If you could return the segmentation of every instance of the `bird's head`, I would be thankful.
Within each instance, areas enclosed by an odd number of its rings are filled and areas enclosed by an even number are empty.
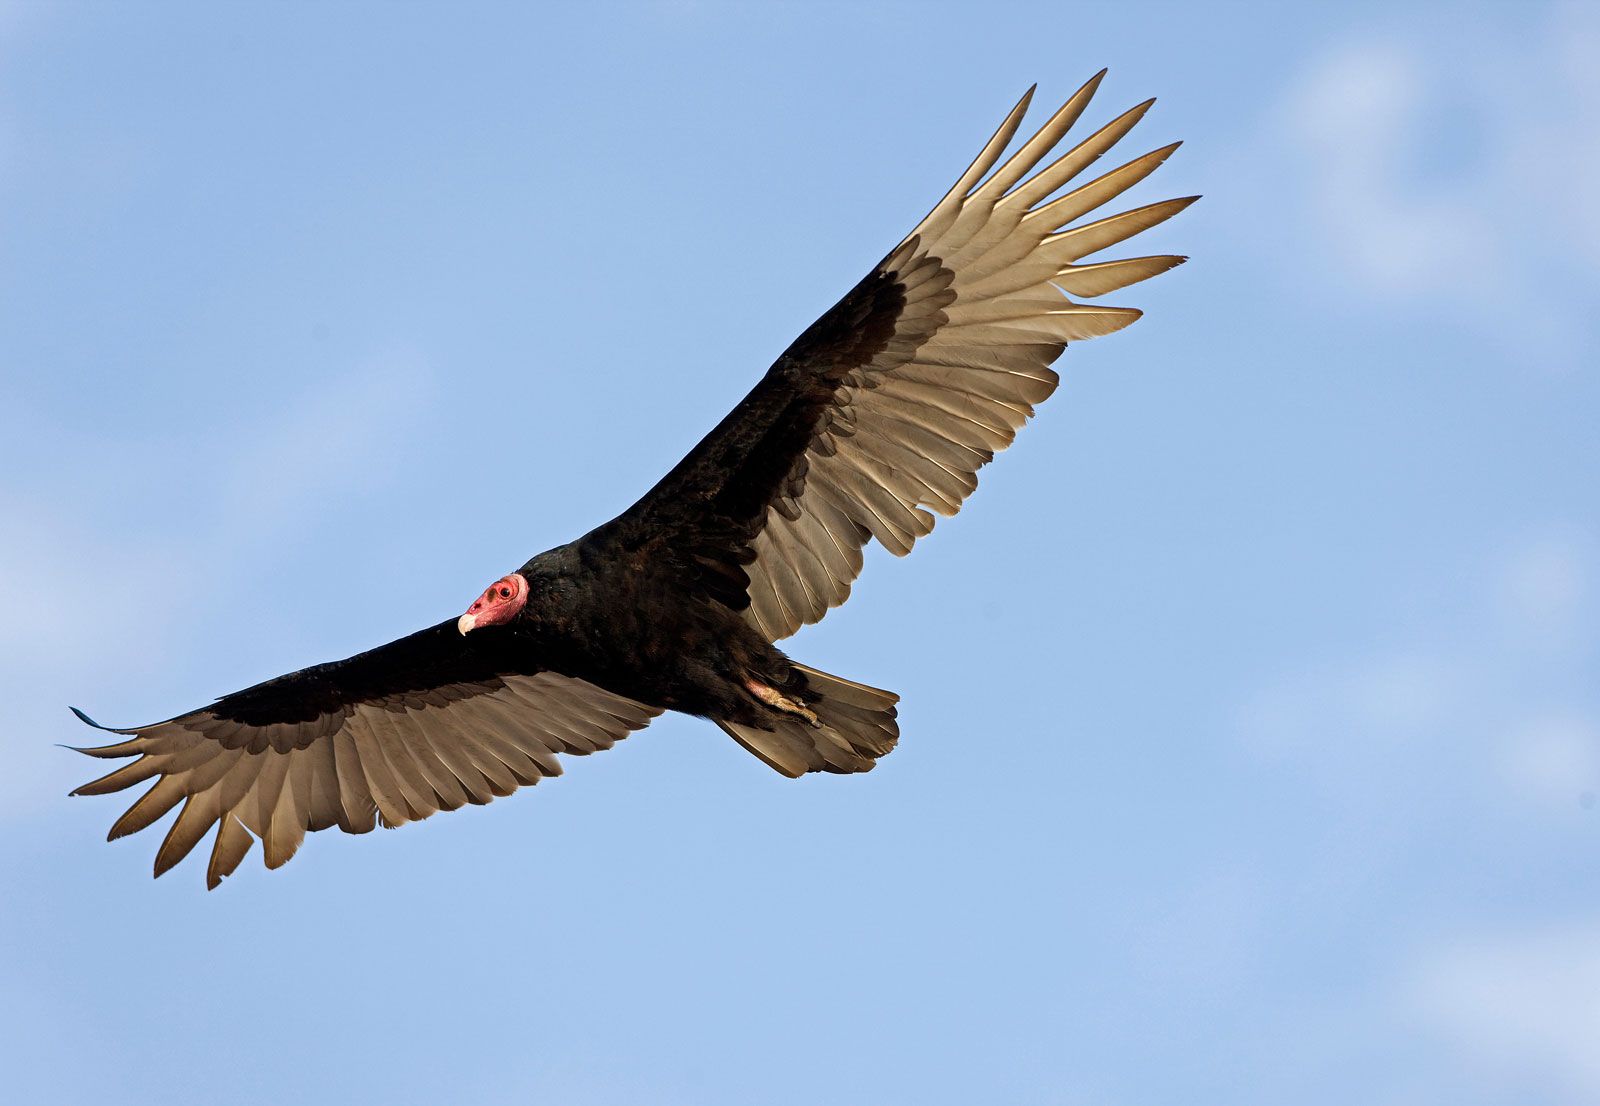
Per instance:
[[[529,592],[528,580],[519,573],[511,573],[494,582],[478,597],[458,620],[458,629],[463,636],[475,628],[508,623],[526,606]]]

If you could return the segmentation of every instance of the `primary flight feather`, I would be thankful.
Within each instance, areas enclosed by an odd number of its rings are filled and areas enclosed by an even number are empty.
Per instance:
[[[135,758],[73,793],[104,794],[155,781],[109,831],[113,839],[145,828],[182,804],[155,858],[158,877],[215,830],[206,879],[210,888],[232,873],[258,838],[271,868],[293,857],[308,830],[367,831],[490,800],[562,771],[558,756],[606,749],[668,708],[708,718],[781,774],[866,772],[898,742],[895,694],[799,665],[773,645],[846,600],[870,540],[902,556],[944,515],[956,514],[985,466],[1059,383],[1050,366],[1068,343],[1121,330],[1141,315],[1136,309],[1080,303],[1168,270],[1185,259],[1159,255],[1082,263],[1191,204],[1192,196],[1081,221],[1150,173],[1176,149],[1175,142],[1079,184],[1075,182],[1149,110],[1141,103],[1051,159],[1100,84],[1102,70],[1002,163],[1033,95],[1025,95],[949,192],[896,248],[780,356],[747,397],[647,494],[620,516],[573,542],[540,554],[484,590],[463,615],[356,656],[278,677],[162,723],[113,731],[126,739],[82,752],[98,758]]]

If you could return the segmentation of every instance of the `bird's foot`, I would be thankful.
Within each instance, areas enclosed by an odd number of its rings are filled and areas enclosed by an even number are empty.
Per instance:
[[[746,683],[746,688],[757,700],[778,711],[798,716],[815,728],[821,728],[821,723],[816,713],[808,708],[803,701],[789,698],[777,690],[750,678]]]

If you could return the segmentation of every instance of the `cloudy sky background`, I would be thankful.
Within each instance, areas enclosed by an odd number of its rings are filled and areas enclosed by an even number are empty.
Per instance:
[[[1593,5],[1350,5],[1319,15],[1279,5],[740,5],[686,2],[538,13],[505,7],[0,5],[0,1065],[20,1102],[459,1098],[511,1102],[1574,1104],[1600,1100],[1600,434],[1600,207],[1600,14]],[[783,781],[702,722],[673,716],[534,792],[388,834],[312,838],[291,866],[269,875],[253,860],[211,896],[195,861],[150,881],[157,832],[103,845],[115,801],[63,798],[95,765],[55,746],[88,740],[66,703],[115,725],[152,721],[290,668],[347,654],[459,611],[487,580],[621,510],[722,415],[780,349],[920,218],[1030,81],[1051,107],[1103,64],[1112,71],[1087,122],[1160,96],[1122,152],[1188,143],[1130,202],[1201,192],[1206,199],[1131,251],[1190,253],[1189,266],[1113,298],[1149,313],[1130,331],[1068,350],[1061,389],[967,507],[903,563],[876,550],[851,604],[790,643],[801,660],[903,692],[903,746],[870,776]]]

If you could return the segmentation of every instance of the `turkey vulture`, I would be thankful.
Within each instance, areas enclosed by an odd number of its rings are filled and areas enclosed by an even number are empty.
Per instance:
[[[311,829],[361,833],[488,801],[563,771],[558,756],[606,749],[669,708],[707,718],[783,775],[866,772],[897,743],[896,694],[818,671],[792,660],[773,645],[846,600],[870,540],[901,556],[975,490],[976,475],[1058,385],[1050,366],[1069,342],[1116,332],[1141,316],[1137,309],[1080,303],[1171,269],[1185,258],[1162,255],[1079,263],[1185,209],[1192,196],[1078,222],[1156,169],[1179,145],[1164,146],[1061,193],[1132,128],[1154,101],[1136,105],[1040,168],[1076,122],[1105,74],[1102,70],[1001,164],[1032,97],[1031,88],[948,193],[898,246],[779,357],[748,395],[673,469],[624,514],[570,543],[540,554],[487,587],[464,614],[367,652],[272,679],[161,723],[113,731],[126,739],[81,751],[97,758],[136,758],[72,793],[101,795],[156,781],[109,830],[112,840],[147,827],[183,803],[154,860],[158,877],[216,828],[206,878],[210,888],[234,871],[258,837],[269,869],[286,863]]]

